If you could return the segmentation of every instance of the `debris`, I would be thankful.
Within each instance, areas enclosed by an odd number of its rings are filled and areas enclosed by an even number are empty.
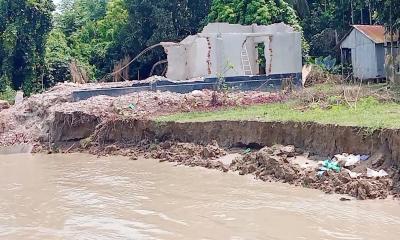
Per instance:
[[[206,94],[202,91],[198,90],[194,90],[192,93],[192,95],[193,97],[202,98],[206,97]]]
[[[31,96],[24,101],[22,94],[18,94],[17,104],[6,110],[0,111],[0,145],[5,146],[21,143],[37,143],[41,141],[48,141],[48,125],[52,120],[56,112],[67,113],[78,111],[97,117],[101,120],[120,116],[138,119],[149,119],[164,115],[181,112],[202,111],[209,111],[217,108],[221,108],[241,106],[265,103],[270,103],[282,101],[285,97],[282,93],[276,92],[272,93],[266,92],[247,91],[241,92],[229,92],[225,93],[208,90],[198,91],[185,94],[166,92],[138,92],[116,97],[108,96],[98,96],[85,100],[73,102],[72,93],[77,90],[88,89],[97,89],[114,87],[129,86],[135,82],[129,81],[116,83],[92,83],[84,84],[64,83],[58,84],[54,87],[43,93]],[[213,94],[218,100],[218,105],[214,107],[211,103]],[[155,79],[142,80],[147,82]]]
[[[360,158],[361,161],[366,161],[371,157],[368,155],[361,155]]]
[[[339,164],[337,164],[339,163],[334,161],[328,160],[326,160],[322,162],[322,167],[319,169],[322,171],[332,170],[338,172],[342,171],[341,170],[341,168]]]
[[[23,91],[18,91],[16,92],[15,101],[15,105],[20,105],[23,101],[24,95]]]
[[[367,168],[367,177],[373,178],[376,177],[383,177],[388,176],[388,173],[382,169],[379,172],[371,169],[369,168]]]
[[[130,110],[135,110],[136,106],[136,105],[132,103],[128,105],[128,108],[132,109]]]
[[[351,201],[351,199],[343,197],[339,199],[341,200],[339,201]]]
[[[354,179],[359,177],[363,174],[359,173],[353,172],[347,169],[343,169],[349,174],[350,177]]]
[[[248,149],[244,150],[244,154],[246,154],[251,153],[251,149],[250,148],[246,148]]]
[[[348,167],[356,165],[360,160],[360,155],[356,155],[344,153],[343,154],[339,154],[335,155],[335,158],[338,160],[336,161],[342,164],[340,165],[345,165],[343,166]]]

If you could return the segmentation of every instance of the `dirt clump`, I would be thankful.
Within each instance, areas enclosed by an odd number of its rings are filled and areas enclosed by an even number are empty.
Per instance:
[[[355,179],[351,177],[347,173],[343,172],[338,173],[334,172],[328,172],[313,182],[308,184],[307,186],[312,188],[319,189],[327,193],[347,194],[357,199],[363,200],[370,199],[378,199],[376,198],[384,199],[388,197],[391,193],[392,188],[392,182],[389,177],[379,178],[367,178],[365,175]]]
[[[368,178],[365,173],[356,178],[351,178],[347,172],[343,171],[339,172],[331,171],[324,172],[321,176],[317,174],[319,168],[302,168],[297,164],[294,163],[294,157],[302,155],[301,151],[297,150],[292,146],[275,145],[271,147],[266,147],[257,152],[248,153],[239,158],[235,159],[230,166],[230,170],[234,171],[238,171],[240,175],[253,174],[259,179],[265,181],[278,181],[322,190],[326,193],[346,194],[358,199],[363,200],[367,199],[386,198],[391,194],[393,187],[392,181],[389,177],[375,178]]]
[[[227,154],[222,148],[221,149],[215,141],[211,144],[205,146],[188,143],[183,143],[171,142],[167,141],[153,147],[148,157],[158,159],[162,162],[173,162],[182,165],[194,167],[197,166],[203,167],[211,169],[217,169],[226,172],[228,171],[228,167],[221,162],[216,159]]]
[[[239,175],[251,174],[255,174],[257,178],[266,181],[278,181],[290,183],[294,183],[299,178],[301,171],[300,167],[289,162],[289,158],[293,157],[300,154],[295,150],[294,146],[288,146],[276,145],[272,147],[266,147],[257,152],[249,153],[245,154],[242,158],[238,158],[233,161],[230,167],[231,171],[239,171]]]
[[[6,101],[0,100],[0,111],[2,111],[2,110],[10,108],[10,104]]]

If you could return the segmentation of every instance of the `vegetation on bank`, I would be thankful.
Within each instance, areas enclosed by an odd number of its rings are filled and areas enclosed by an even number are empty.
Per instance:
[[[8,87],[2,92],[0,92],[0,100],[2,100],[6,101],[10,103],[13,103],[15,101],[16,91],[11,88],[12,87]]]
[[[269,24],[283,21],[304,33],[303,51],[315,57],[325,57],[330,56],[339,60],[338,52],[335,48],[337,42],[350,28],[351,24],[382,24],[400,28],[400,2],[396,0],[376,0],[372,1],[356,0],[232,0],[61,0],[56,12],[53,0],[0,0],[0,65],[0,92],[5,92],[8,86],[17,91],[21,89],[28,95],[52,86],[58,82],[74,80],[91,81],[111,81],[112,78],[104,76],[134,57],[144,49],[162,41],[180,41],[188,35],[195,34],[208,22],[225,21],[232,23],[251,24]],[[135,79],[148,77],[153,64],[167,58],[162,49],[158,48],[144,56],[131,66],[126,78]],[[161,74],[166,66],[160,66],[155,69],[155,74]],[[305,53],[305,61],[313,61]]]
[[[336,124],[346,126],[356,126],[367,127],[371,129],[386,128],[400,128],[400,104],[390,99],[381,99],[384,94],[379,93],[380,97],[373,95],[373,89],[368,88],[369,92],[360,92],[367,89],[360,90],[359,95],[356,100],[354,97],[354,92],[349,91],[346,97],[334,94],[341,91],[340,88],[334,87],[330,85],[320,85],[308,90],[294,95],[286,102],[244,107],[207,112],[196,112],[182,113],[156,118],[159,121],[197,122],[231,120],[283,121],[308,122],[313,122],[325,124]]]

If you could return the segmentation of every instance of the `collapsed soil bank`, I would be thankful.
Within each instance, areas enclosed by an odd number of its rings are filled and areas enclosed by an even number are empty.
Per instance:
[[[278,122],[234,121],[200,122],[183,123],[173,122],[158,122],[150,120],[141,120],[129,118],[113,118],[103,121],[98,117],[82,112],[56,112],[54,119],[50,126],[50,140],[57,146],[71,146],[67,152],[73,148],[78,151],[85,149],[94,154],[108,154],[129,156],[134,159],[140,154],[148,154],[149,157],[191,166],[199,166],[227,171],[237,171],[241,174],[253,174],[258,178],[264,181],[279,181],[316,188],[328,193],[334,192],[344,194],[348,194],[359,199],[380,198],[385,198],[390,194],[396,194],[400,192],[398,148],[399,139],[397,130],[384,130],[367,133],[368,129],[311,123]],[[309,155],[332,156],[339,153],[367,154],[371,156],[368,165],[360,166],[354,170],[362,174],[361,178],[353,179],[344,171],[337,173],[328,173],[321,178],[317,176],[315,167],[304,171],[292,164],[292,157],[306,151]],[[224,149],[238,147],[263,148],[256,154],[245,154],[228,165],[218,160],[218,156],[226,155]],[[366,167],[376,167],[390,171],[390,178],[372,179],[366,177]],[[278,146],[291,145],[300,151],[287,153]]]
[[[367,128],[331,125],[326,125],[315,123],[277,122],[237,121],[193,122],[186,123],[170,122],[158,122],[150,120],[139,120],[127,118],[112,119],[101,122],[99,118],[80,112],[65,113],[57,111],[50,132],[52,141],[57,143],[71,141],[76,141],[90,137],[92,141],[102,145],[117,143],[122,144],[137,144],[144,140],[154,142],[162,142],[167,140],[200,144],[208,144],[215,140],[221,146],[225,148],[240,146],[252,146],[256,147],[271,146],[276,144],[293,145],[315,154],[323,156],[332,156],[339,153],[367,154],[372,155],[376,153],[383,154],[386,164],[398,168],[400,164],[400,132],[396,129],[377,130],[370,133]]]

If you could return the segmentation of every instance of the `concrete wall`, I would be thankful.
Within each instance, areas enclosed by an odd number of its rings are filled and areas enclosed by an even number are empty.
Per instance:
[[[301,46],[301,33],[291,32],[293,33],[278,33],[267,39],[265,51],[266,61],[266,73],[269,74],[297,73],[302,71],[302,57]]]
[[[368,79],[375,78],[379,76],[377,62],[376,47],[374,42],[368,38],[362,33],[355,29],[354,29],[342,43],[341,48],[347,48],[351,49],[353,72],[354,77],[361,79]]]
[[[167,74],[168,78],[173,79],[185,79],[187,78],[186,57],[187,59],[186,53],[186,49],[184,45],[176,44],[172,45],[164,46],[165,52],[167,53],[168,67]]]
[[[208,25],[204,27],[203,31],[201,33],[205,34],[220,33],[249,33],[253,31],[253,29],[252,25],[246,26],[238,24],[220,23],[209,23]]]

